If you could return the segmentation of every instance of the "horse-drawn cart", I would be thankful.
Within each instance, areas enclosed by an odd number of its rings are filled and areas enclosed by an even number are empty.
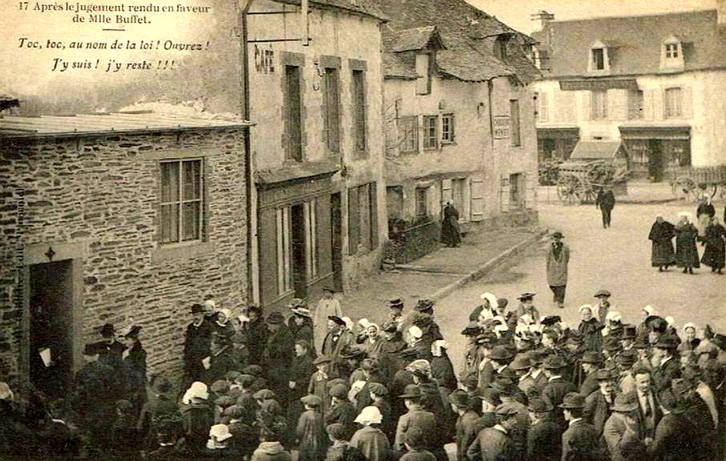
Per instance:
[[[556,185],[558,197],[563,204],[567,205],[587,203],[594,203],[599,190],[605,187],[611,186],[615,188],[624,187],[627,179],[627,169],[605,160],[597,160],[593,161],[570,161],[559,165],[559,178]]]
[[[712,198],[719,192],[722,199],[726,199],[726,165],[711,167],[680,167],[671,169],[671,178],[670,182],[674,196],[679,199],[695,202],[699,201],[705,194]]]

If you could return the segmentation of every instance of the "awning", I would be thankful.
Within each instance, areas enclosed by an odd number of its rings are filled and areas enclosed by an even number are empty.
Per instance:
[[[596,91],[614,89],[637,90],[638,86],[637,82],[635,78],[594,78],[590,79],[560,80],[560,87],[562,91]]]
[[[572,160],[610,160],[615,159],[622,146],[622,141],[580,141],[575,147],[570,158]]]
[[[256,173],[256,183],[260,185],[270,185],[287,181],[300,180],[309,180],[318,177],[331,176],[340,170],[340,166],[335,161],[324,161],[320,162],[305,162],[298,164],[291,165],[272,170],[261,170]]]
[[[619,129],[621,134],[621,138],[625,140],[646,140],[650,139],[671,140],[690,140],[691,126],[620,126]]]

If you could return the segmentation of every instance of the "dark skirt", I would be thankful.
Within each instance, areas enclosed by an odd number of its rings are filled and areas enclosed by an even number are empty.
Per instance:
[[[707,241],[704,253],[701,260],[702,263],[707,266],[716,269],[723,269],[726,265],[726,249],[723,240],[719,240]]]
[[[653,241],[652,246],[652,252],[651,261],[653,267],[657,267],[671,265],[675,265],[675,254],[672,240],[666,241]]]

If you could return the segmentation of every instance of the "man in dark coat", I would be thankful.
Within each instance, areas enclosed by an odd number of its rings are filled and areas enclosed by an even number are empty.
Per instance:
[[[74,409],[90,433],[92,439],[91,444],[101,447],[110,442],[110,434],[113,421],[115,400],[118,395],[115,386],[116,374],[114,368],[99,360],[100,353],[96,344],[86,344],[83,353],[86,365],[77,372],[75,378]]]
[[[552,242],[548,250],[546,257],[547,279],[550,287],[553,293],[553,300],[559,308],[564,308],[564,304],[568,274],[568,268],[570,252],[569,247],[561,241],[564,237],[560,231],[557,231],[552,234]]]
[[[656,392],[661,392],[671,386],[672,379],[681,378],[681,369],[679,361],[674,355],[678,345],[675,339],[670,336],[661,336],[655,346],[653,352],[655,357],[659,364],[653,368],[652,376],[654,383]]]
[[[548,378],[548,382],[540,394],[542,398],[547,400],[557,409],[563,401],[565,396],[570,393],[576,393],[577,389],[575,385],[563,378],[561,374],[566,365],[564,361],[561,357],[554,355],[550,355],[543,363],[544,371]],[[566,424],[563,413],[561,409],[555,411],[555,418],[562,427]]]
[[[529,411],[531,422],[529,430],[527,434],[527,448],[525,460],[530,461],[559,461],[561,454],[561,445],[562,427],[556,422],[552,416],[554,408],[548,401],[538,398],[534,398],[529,403]]]
[[[268,380],[270,387],[276,394],[281,399],[280,403],[284,405],[287,400],[287,394],[286,390],[289,389],[289,382],[288,378],[289,368],[292,362],[294,351],[294,337],[286,325],[284,316],[278,312],[273,312],[268,316],[267,321],[270,332],[264,354],[264,360],[268,365]]]
[[[668,269],[668,267],[675,264],[675,253],[673,245],[673,238],[675,235],[675,226],[669,222],[664,220],[662,215],[658,214],[652,226],[648,237],[652,242],[651,263],[653,267],[658,267],[660,272]]]
[[[638,403],[632,399],[632,395],[627,395],[623,394],[616,397],[615,402],[612,408],[613,412],[606,423],[604,429],[603,437],[606,443],[608,452],[612,461],[619,461],[643,459],[645,454],[645,446],[641,440],[640,428],[639,428],[637,415]],[[636,454],[640,456],[633,456]]]
[[[355,407],[348,399],[348,387],[344,384],[337,384],[330,388],[329,392],[332,402],[329,410],[325,413],[324,418],[325,424],[328,425],[337,423],[343,425],[346,432],[346,437],[349,438],[355,430],[355,426],[354,422],[357,414]]]
[[[598,373],[602,358],[599,352],[586,351],[580,361],[585,378],[580,386],[579,393],[586,397],[597,390],[599,388],[598,381]]]
[[[261,309],[257,306],[250,306],[248,310],[249,321],[244,324],[244,333],[247,338],[247,346],[249,350],[249,364],[258,365],[262,363],[264,350],[269,334],[268,328],[262,316]]]
[[[348,331],[344,320],[337,316],[328,316],[328,332],[323,341],[322,350],[322,354],[330,359],[330,365],[329,372],[330,376],[334,378],[343,377],[345,368],[345,359],[341,357],[341,353],[346,346],[355,344],[355,339],[352,333]]]
[[[441,241],[448,247],[456,247],[460,246],[461,241],[459,223],[458,224],[459,217],[459,213],[456,209],[451,201],[450,201],[445,204],[443,211],[443,215],[441,227]]]
[[[202,362],[204,358],[208,357],[210,353],[211,337],[213,329],[207,320],[205,320],[204,307],[200,304],[194,304],[191,308],[193,320],[186,329],[183,353],[184,371],[184,384],[181,389],[187,389],[192,382],[201,380],[205,369]]]
[[[685,409],[683,403],[679,402],[677,398],[670,389],[660,393],[658,399],[663,409],[663,415],[656,428],[653,441],[648,447],[648,454],[652,460],[673,461],[680,461],[693,459],[692,440],[688,439],[691,433],[689,421],[684,417]]]
[[[592,425],[595,429],[598,435],[602,435],[605,424],[612,412],[612,408],[616,394],[615,391],[615,383],[617,379],[617,375],[614,371],[603,369],[599,369],[597,374],[599,389],[586,397],[583,413],[583,417],[587,423]]]
[[[417,427],[421,429],[424,434],[430,435],[427,439],[428,444],[425,448],[430,451],[435,452],[440,451],[441,447],[436,416],[432,413],[424,410],[421,403],[423,395],[418,385],[413,384],[407,386],[400,398],[403,399],[408,412],[401,416],[398,421],[394,444],[394,449],[398,451],[405,451],[404,439],[404,435],[411,427]]]
[[[238,369],[238,367],[231,354],[232,349],[229,337],[214,333],[210,345],[210,355],[204,358],[202,362],[205,369],[202,381],[209,386],[218,381],[224,381],[228,372]]]
[[[515,449],[511,434],[517,424],[518,411],[509,404],[503,403],[497,407],[496,412],[497,423],[492,427],[482,430],[474,441],[467,450],[468,459],[472,461],[489,461],[510,460],[515,459]]]
[[[653,389],[651,372],[643,367],[639,367],[632,371],[635,381],[636,389],[626,394],[630,400],[636,399],[638,403],[638,421],[642,436],[652,438],[656,427],[662,416],[661,408]]]
[[[457,448],[457,459],[466,459],[467,450],[477,435],[475,431],[478,422],[480,418],[479,414],[471,408],[471,402],[472,400],[467,392],[458,388],[448,396],[448,400],[451,405],[453,410],[457,413],[455,440]]]
[[[582,417],[585,401],[584,397],[576,393],[568,393],[564,398],[562,404],[558,406],[563,410],[564,416],[568,423],[567,429],[562,436],[562,460],[599,460],[601,452],[598,441],[599,437],[593,426],[585,422]]]
[[[611,224],[611,212],[615,205],[615,197],[611,187],[600,188],[595,203],[596,208],[600,208],[602,214],[602,218],[603,228],[608,228]]]

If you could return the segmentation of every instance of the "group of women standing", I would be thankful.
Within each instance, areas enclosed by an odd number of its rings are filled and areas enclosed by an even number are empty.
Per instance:
[[[723,274],[722,270],[726,265],[726,228],[721,224],[716,216],[715,209],[709,197],[705,196],[697,209],[697,226],[693,221],[692,215],[686,212],[678,213],[679,220],[676,226],[664,219],[662,215],[658,215],[650,231],[649,238],[652,242],[652,267],[658,267],[660,272],[667,271],[669,267],[674,265],[683,269],[683,273],[693,274],[693,268],[699,268],[701,263],[711,268],[712,273]],[[702,257],[699,258],[697,243],[701,243],[705,247]],[[675,250],[673,243],[675,236]]]

